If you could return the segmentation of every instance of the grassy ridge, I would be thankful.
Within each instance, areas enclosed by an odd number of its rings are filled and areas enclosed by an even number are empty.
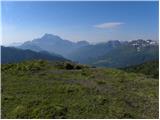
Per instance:
[[[87,66],[79,65],[68,63],[53,63],[45,61],[31,61],[27,62],[23,62],[18,64],[10,64],[2,65],[2,118],[158,118],[158,79],[147,78],[146,76],[138,74],[132,73],[127,73],[123,71],[114,69],[94,68],[88,68]]]
[[[153,61],[142,63],[144,64],[136,65],[124,68],[122,69],[128,72],[142,73],[143,74],[147,75],[148,77],[157,78],[158,80],[159,76],[159,61],[157,60],[158,61]]]

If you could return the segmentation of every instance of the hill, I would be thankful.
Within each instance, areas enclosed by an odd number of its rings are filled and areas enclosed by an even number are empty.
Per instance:
[[[1,104],[2,112],[2,118],[52,118],[50,119],[59,118],[80,118],[113,118],[131,118],[158,119],[159,114],[158,107],[158,98],[159,94],[158,79],[149,78],[143,74],[129,73],[121,70],[102,68],[91,68],[87,66],[82,65],[68,62],[53,62],[38,60],[33,61],[27,61],[15,64],[2,64],[2,93],[2,106]]]
[[[54,54],[50,54],[50,53],[44,51],[38,52],[33,51],[29,50],[25,50],[19,49],[12,47],[7,47],[1,46],[1,62],[2,64],[7,63],[11,63],[23,61],[28,60],[41,59],[46,60],[61,61],[65,61],[66,59],[59,55]]]
[[[130,72],[141,73],[149,76],[150,77],[157,78],[158,80],[159,76],[159,61],[158,60],[156,61],[152,61],[148,62],[138,65],[127,67],[122,69],[128,72]]]

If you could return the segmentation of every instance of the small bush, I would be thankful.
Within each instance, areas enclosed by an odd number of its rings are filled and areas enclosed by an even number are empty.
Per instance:
[[[76,64],[75,69],[79,69],[78,70],[83,68],[79,65],[77,65]]]
[[[73,65],[70,63],[65,63],[64,67],[65,65],[65,69],[70,70],[74,69],[74,65]]]
[[[100,80],[97,81],[96,80],[97,84],[101,85],[107,83],[104,81],[98,81]]]
[[[108,103],[107,97],[106,99],[104,96],[98,95],[95,100],[99,105],[105,105],[103,104]]]
[[[60,118],[58,119],[66,118],[67,110],[68,112],[67,107],[65,107],[61,105],[44,105],[46,106],[42,106],[38,108],[34,109],[32,115],[33,113],[33,118],[42,118],[49,119],[53,119]]]
[[[28,113],[27,108],[21,105],[18,105],[12,112],[11,114],[12,118],[19,118],[23,119],[24,118],[28,118]]]

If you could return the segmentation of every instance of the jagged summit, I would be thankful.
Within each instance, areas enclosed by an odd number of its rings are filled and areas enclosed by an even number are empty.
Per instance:
[[[130,45],[141,48],[144,47],[151,46],[158,45],[158,42],[157,42],[153,40],[149,40],[137,39],[139,40],[134,40],[129,42]]]
[[[43,39],[62,39],[57,35],[55,35],[46,33],[40,38]]]
[[[91,44],[87,41],[83,40],[84,41],[78,41],[77,44],[79,45],[83,45],[81,46],[85,45],[87,45]]]

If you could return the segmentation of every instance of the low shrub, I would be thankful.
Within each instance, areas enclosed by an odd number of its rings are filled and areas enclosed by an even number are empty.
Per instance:
[[[64,69],[70,70],[74,69],[74,65],[73,65],[70,63],[65,63],[64,67],[66,68]]]

